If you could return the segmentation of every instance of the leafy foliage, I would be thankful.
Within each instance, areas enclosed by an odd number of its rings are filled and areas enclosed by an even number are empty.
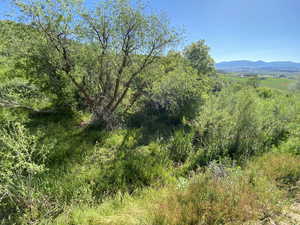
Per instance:
[[[38,144],[37,136],[30,135],[23,125],[16,123],[8,123],[2,124],[0,139],[0,178],[1,182],[0,187],[0,200],[1,220],[9,219],[11,211],[23,211],[29,206],[27,201],[29,197],[26,195],[27,189],[27,184],[31,178],[45,171],[44,162],[47,156],[47,152],[51,149]]]
[[[207,97],[210,87],[210,83],[208,77],[204,75],[198,75],[196,71],[185,62],[184,58],[179,53],[171,52],[164,58],[162,58],[161,66],[155,69],[154,73],[159,75],[160,77],[148,84],[143,97],[138,102],[136,111],[139,111],[142,116],[143,120],[153,121],[157,121],[160,123],[169,122],[175,124],[180,123],[185,119],[189,120],[194,118]]]
[[[206,45],[204,40],[200,40],[200,41],[193,43],[189,46],[187,46],[184,50],[184,55],[185,57],[189,62],[192,67],[197,70],[199,74],[211,75],[215,72],[214,61],[209,54],[209,47]]]
[[[289,126],[295,119],[296,109],[294,107],[295,103],[292,98],[281,96],[276,96],[276,98],[265,100],[258,97],[256,90],[241,90],[233,93],[230,89],[222,92],[215,96],[211,96],[196,120],[192,124],[197,132],[196,139],[197,146],[200,148],[199,157],[199,164],[215,159],[219,159],[224,157],[228,157],[232,159],[241,160],[247,159],[254,155],[263,153],[271,147],[278,144],[287,138]]]

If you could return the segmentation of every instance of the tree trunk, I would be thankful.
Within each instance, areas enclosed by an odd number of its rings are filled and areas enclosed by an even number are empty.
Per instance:
[[[118,122],[115,115],[109,111],[105,110],[95,110],[92,115],[92,117],[90,121],[89,122],[89,126],[92,127],[96,127],[100,128],[100,127],[111,130],[112,129],[113,129],[118,125],[117,121]]]

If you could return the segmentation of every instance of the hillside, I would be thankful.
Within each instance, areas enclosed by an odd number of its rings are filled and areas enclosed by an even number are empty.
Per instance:
[[[176,47],[181,38],[179,29],[174,28],[166,18],[140,2],[133,5],[131,1],[107,0],[101,1],[92,9],[75,0],[66,1],[20,0],[23,4],[15,5],[28,26],[12,21],[0,22],[0,215],[0,225],[275,225],[299,224],[300,168],[300,84],[294,79],[278,79],[267,77],[242,77],[225,74],[218,74],[205,41],[201,40],[189,44],[179,51]],[[276,63],[281,68],[289,65],[285,63]],[[250,66],[246,61],[239,65]]]
[[[300,73],[300,63],[291,62],[285,61],[272,62],[256,61],[252,61],[243,60],[239,61],[234,61],[222,62],[216,63],[216,68],[219,70],[226,72],[232,72],[253,73],[261,73],[265,74],[274,73],[282,73],[282,74],[286,73],[290,74],[291,73]]]

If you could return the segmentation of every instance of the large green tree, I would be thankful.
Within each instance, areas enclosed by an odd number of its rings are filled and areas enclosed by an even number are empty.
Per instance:
[[[192,67],[197,70],[199,74],[210,75],[214,73],[215,71],[214,61],[212,57],[209,54],[209,47],[206,45],[204,40],[200,40],[186,47],[183,52],[185,57],[189,62]]]
[[[103,1],[92,10],[87,9],[79,0],[49,0],[45,1],[39,0],[16,0],[16,4],[21,10],[26,19],[26,23],[30,24],[43,35],[44,41],[42,48],[40,43],[36,43],[33,47],[40,46],[40,55],[35,62],[36,67],[42,67],[44,72],[56,77],[56,81],[67,80],[69,85],[73,88],[93,115],[92,123],[103,121],[110,123],[113,119],[116,112],[121,108],[125,99],[139,95],[135,92],[140,92],[141,88],[135,88],[134,84],[138,82],[142,88],[144,79],[148,79],[144,74],[149,66],[154,64],[167,47],[176,42],[177,34],[170,27],[166,20],[157,15],[146,13],[146,8],[140,4],[132,4],[126,0]]]

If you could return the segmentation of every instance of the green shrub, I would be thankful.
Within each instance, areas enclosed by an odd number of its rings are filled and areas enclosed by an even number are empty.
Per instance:
[[[38,144],[38,136],[30,135],[26,128],[21,123],[6,122],[0,129],[0,200],[0,219],[5,221],[6,220],[13,219],[21,215],[31,208],[36,196],[32,190],[31,183],[33,177],[45,171],[44,163],[50,148],[47,148]]]
[[[256,90],[257,94],[258,92],[259,97],[267,99],[276,97],[280,93],[279,90],[276,90],[271,88],[263,87],[260,87],[256,88]]]
[[[182,129],[181,129],[177,131],[176,130],[173,136],[168,141],[167,147],[169,154],[169,158],[176,163],[184,163],[190,155],[194,152],[193,139],[194,135],[193,132],[187,132]]]
[[[290,124],[294,122],[296,109],[293,105],[295,103],[292,98],[279,95],[271,99],[260,98],[254,89],[242,90],[234,92],[228,88],[215,96],[211,96],[203,107],[199,115],[191,124],[194,128],[196,132],[195,140],[196,146],[200,152],[196,154],[201,158],[197,161],[207,164],[209,161],[228,157],[235,160],[245,160],[254,155],[260,154],[268,150],[274,145],[278,145],[287,138],[290,131]]]
[[[274,147],[274,151],[284,153],[290,153],[296,155],[300,155],[300,129],[299,125],[300,121],[300,115],[298,112],[298,117],[294,122],[289,125],[290,132],[289,134],[289,138],[285,141],[275,148]],[[300,107],[299,108],[300,110]]]
[[[161,73],[161,78],[150,85],[146,91],[144,96],[139,103],[140,113],[144,119],[144,123],[149,120],[159,120],[160,123],[164,123],[167,121],[180,122],[184,118],[191,119],[196,116],[207,95],[209,88],[208,78],[203,75],[198,75],[196,71],[185,65],[181,62],[175,69],[165,73],[162,71],[158,71]]]
[[[287,141],[283,143],[275,149],[274,150],[278,152],[285,153],[291,153],[296,155],[300,155],[300,138],[298,137],[290,137]]]
[[[147,146],[142,146],[131,149],[119,149],[115,150],[111,149],[99,148],[98,157],[101,161],[101,171],[98,178],[95,180],[94,193],[98,198],[102,198],[104,196],[117,193],[118,191],[130,193],[145,186],[160,185],[170,181],[171,177],[170,168],[170,163],[166,156],[166,152],[161,149],[159,145],[155,143],[152,143]]]
[[[271,152],[264,155],[252,161],[248,166],[253,173],[257,174],[257,171],[262,171],[265,176],[270,180],[276,181],[279,186],[284,186],[289,185],[287,186],[295,185],[299,181],[300,177],[300,156],[296,156],[292,154],[286,153]]]

